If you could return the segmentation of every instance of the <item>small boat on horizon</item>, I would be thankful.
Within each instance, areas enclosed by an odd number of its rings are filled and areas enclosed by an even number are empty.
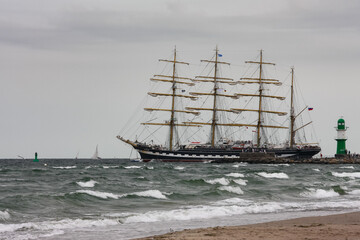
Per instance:
[[[95,152],[91,158],[92,159],[96,159],[97,160],[102,158],[99,157],[98,146],[97,144],[95,151]]]

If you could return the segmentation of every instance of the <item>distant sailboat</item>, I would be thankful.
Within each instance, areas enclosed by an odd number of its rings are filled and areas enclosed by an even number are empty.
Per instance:
[[[98,150],[98,146],[97,144],[95,152],[91,159],[101,159],[99,156]]]

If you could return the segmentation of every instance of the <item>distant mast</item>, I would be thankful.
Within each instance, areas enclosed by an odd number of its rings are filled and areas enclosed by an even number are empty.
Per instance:
[[[97,144],[95,152],[91,159],[100,159],[98,151],[98,146]]]

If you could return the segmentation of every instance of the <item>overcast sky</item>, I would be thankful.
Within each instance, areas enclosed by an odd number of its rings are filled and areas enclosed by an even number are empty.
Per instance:
[[[91,157],[98,143],[101,157],[128,157],[131,149],[115,138],[146,94],[149,78],[160,69],[157,59],[169,57],[176,44],[182,59],[198,65],[199,60],[211,56],[216,43],[226,58],[236,66],[257,56],[260,49],[264,49],[266,58],[277,63],[282,68],[295,67],[307,103],[313,107],[312,118],[324,155],[334,154],[336,150],[335,127],[338,117],[343,115],[348,126],[348,149],[353,152],[360,152],[360,113],[358,105],[360,101],[359,69],[360,65],[360,1],[310,0],[293,1],[289,0],[123,0],[0,0],[0,154],[0,158],[33,157],[35,150],[42,157],[74,157],[79,151],[79,157]]]

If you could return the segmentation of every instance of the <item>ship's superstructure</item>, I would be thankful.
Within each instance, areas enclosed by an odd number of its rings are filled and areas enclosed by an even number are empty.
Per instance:
[[[145,111],[168,113],[163,121],[155,117],[141,124],[146,127],[167,127],[168,131],[167,138],[167,144],[155,144],[152,138],[146,137],[147,141],[142,141],[126,139],[122,136],[116,136],[122,141],[129,144],[139,152],[144,161],[156,160],[167,161],[214,161],[223,162],[246,161],[250,159],[293,157],[298,159],[310,158],[321,150],[316,144],[297,144],[295,140],[296,133],[312,122],[304,124],[296,129],[296,120],[308,107],[295,114],[294,103],[294,69],[291,70],[291,94],[289,116],[290,124],[285,125],[283,121],[270,121],[271,116],[286,117],[289,112],[272,109],[267,100],[278,102],[284,101],[285,97],[275,94],[271,94],[269,86],[276,87],[283,85],[279,80],[265,77],[263,68],[268,65],[272,66],[276,64],[263,61],[263,50],[260,51],[259,61],[246,61],[247,64],[254,64],[258,66],[256,75],[241,78],[237,81],[221,75],[219,69],[220,65],[231,65],[227,62],[219,61],[222,56],[216,46],[214,58],[207,60],[200,61],[206,63],[210,69],[207,75],[202,75],[191,78],[179,76],[178,71],[178,65],[187,65],[189,64],[178,60],[175,48],[172,60],[159,60],[172,64],[172,74],[155,75],[149,80],[171,85],[168,91],[147,92],[151,97],[160,98],[167,98],[169,103],[166,107],[145,107]],[[289,139],[286,144],[277,144],[269,140],[273,135],[268,133],[268,129],[289,129]],[[236,90],[228,91],[226,86],[237,86],[251,85],[256,92],[249,92]],[[252,129],[253,138],[249,139],[233,134],[242,129]],[[200,132],[208,132],[206,141],[190,141],[189,139],[197,140]],[[239,120],[239,115],[243,116],[252,113],[252,119],[243,117]],[[193,134],[184,141],[180,139],[190,132]],[[179,105],[180,99],[191,100]],[[251,106],[239,104],[245,103],[254,102]],[[229,99],[232,104],[223,104]],[[207,84],[207,87],[198,87],[202,84]],[[181,118],[184,114],[189,117]],[[190,106],[190,102],[195,103]]]

